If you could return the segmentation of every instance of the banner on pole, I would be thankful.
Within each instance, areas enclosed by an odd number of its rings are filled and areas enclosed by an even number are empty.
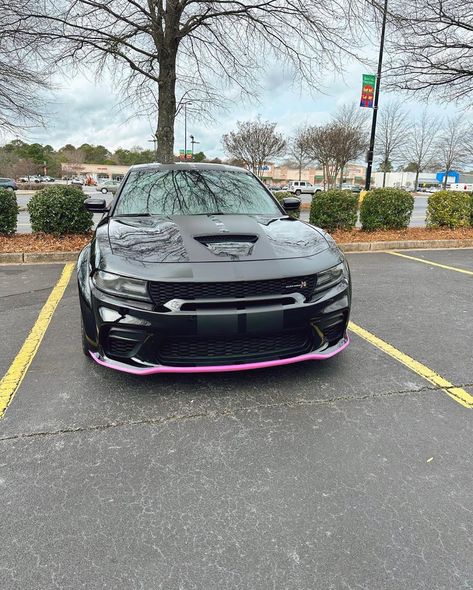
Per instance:
[[[376,81],[376,75],[363,74],[362,89],[360,107],[373,108],[374,97]]]

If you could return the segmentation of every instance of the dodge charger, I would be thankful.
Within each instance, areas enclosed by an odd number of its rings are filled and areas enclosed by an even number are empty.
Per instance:
[[[333,357],[348,345],[347,327],[351,300],[350,272],[344,256],[330,236],[321,229],[294,218],[301,202],[295,197],[284,198],[281,204],[255,175],[244,169],[218,164],[177,163],[132,166],[110,204],[102,198],[88,198],[84,205],[91,211],[103,213],[92,240],[80,253],[77,268],[82,325],[82,347],[85,354],[101,365],[135,374],[238,371]]]

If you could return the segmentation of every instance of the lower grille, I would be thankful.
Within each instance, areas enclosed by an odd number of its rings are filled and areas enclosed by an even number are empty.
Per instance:
[[[181,338],[167,339],[160,344],[158,352],[159,362],[163,364],[177,366],[235,364],[280,359],[303,354],[311,351],[314,345],[314,337],[311,330],[300,330],[291,332],[264,336],[237,336],[225,338]]]
[[[347,316],[347,312],[344,311],[331,314],[318,318],[313,322],[322,332],[326,340],[331,344],[335,343],[342,339],[346,330]]]

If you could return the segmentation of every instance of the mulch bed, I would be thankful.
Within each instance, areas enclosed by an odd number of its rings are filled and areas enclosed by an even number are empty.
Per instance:
[[[408,228],[404,230],[388,230],[368,232],[356,229],[351,231],[336,231],[331,234],[338,243],[369,242],[409,240],[431,240],[454,239],[473,239],[473,228],[447,229]],[[0,236],[0,253],[25,252],[63,252],[80,251],[91,239],[93,234],[79,235],[71,235],[60,237],[39,233],[37,234],[16,234],[12,236]]]
[[[437,229],[419,228],[414,227],[401,230],[384,230],[368,232],[357,229],[350,231],[336,231],[331,234],[337,242],[342,243],[365,242],[412,240],[435,240],[458,239],[473,239],[473,228],[463,228],[455,229],[441,228]]]
[[[0,235],[0,253],[25,252],[61,252],[80,251],[91,239],[93,234],[79,235],[69,235],[61,237],[57,237],[52,235],[39,233],[35,234],[16,234],[12,236],[8,236]]]

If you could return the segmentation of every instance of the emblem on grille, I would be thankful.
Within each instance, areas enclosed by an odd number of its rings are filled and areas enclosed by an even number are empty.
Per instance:
[[[307,288],[307,282],[305,281],[301,281],[300,283],[291,285],[286,285],[286,289],[294,289],[292,288],[302,289]]]

